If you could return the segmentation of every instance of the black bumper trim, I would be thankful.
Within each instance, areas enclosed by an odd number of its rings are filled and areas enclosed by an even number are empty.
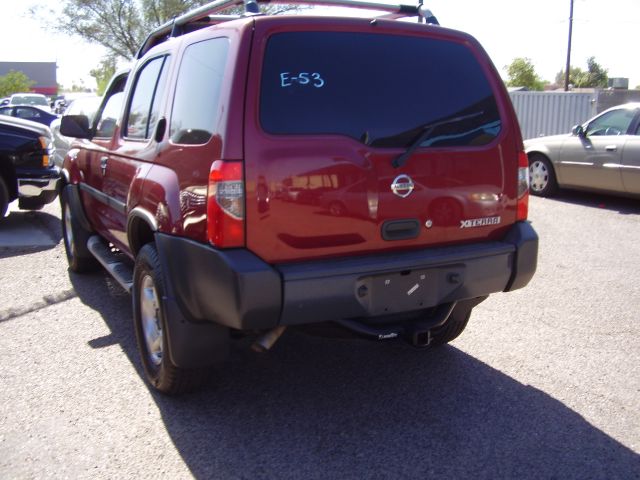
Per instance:
[[[532,278],[537,268],[538,244],[538,237],[536,233],[529,222],[519,222],[513,227],[505,238],[505,242],[512,243],[515,247],[515,256],[512,269],[513,273],[508,285],[504,290],[506,292],[522,288],[527,285]]]
[[[126,204],[85,183],[79,183],[79,188],[92,196],[97,200],[102,203],[112,208],[122,215],[127,215],[127,209]]]
[[[171,281],[171,290],[175,296],[175,300],[187,319],[196,322],[209,321],[237,329],[265,329],[277,326],[282,302],[281,279],[277,271],[247,250],[239,249],[222,251],[192,240],[156,232],[156,243],[166,276],[167,281]]]
[[[514,225],[503,241],[387,254],[383,254],[271,266],[246,249],[220,250],[192,240],[156,233],[156,242],[175,301],[187,320],[194,322],[212,322],[233,328],[246,330],[271,328],[280,325],[306,324],[340,319],[381,317],[434,307],[442,304],[485,296],[493,293],[521,288],[527,284],[535,272],[538,238],[531,226],[524,221]]]

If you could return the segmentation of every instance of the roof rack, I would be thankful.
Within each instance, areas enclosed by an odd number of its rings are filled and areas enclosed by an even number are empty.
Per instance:
[[[172,37],[176,37],[203,27],[248,16],[261,14],[259,3],[268,4],[309,5],[346,7],[385,12],[378,18],[394,19],[413,16],[418,17],[418,21],[438,25],[438,21],[429,9],[425,8],[422,2],[413,5],[395,4],[386,4],[363,0],[216,0],[188,12],[167,22],[154,30],[145,40],[137,53],[136,58],[141,58],[148,50]],[[244,5],[245,14],[241,15],[219,15],[215,14],[227,9]]]

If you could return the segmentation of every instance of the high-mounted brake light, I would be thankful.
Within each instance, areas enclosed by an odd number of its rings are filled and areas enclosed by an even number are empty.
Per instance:
[[[528,216],[529,190],[529,165],[528,158],[525,152],[521,150],[518,157],[518,186],[517,209],[517,215],[516,220],[521,221],[526,220]]]
[[[210,170],[207,197],[207,225],[209,242],[220,248],[244,247],[245,239],[244,208],[245,199],[244,194],[244,186],[242,166],[242,162],[224,162],[219,160],[214,162]]]

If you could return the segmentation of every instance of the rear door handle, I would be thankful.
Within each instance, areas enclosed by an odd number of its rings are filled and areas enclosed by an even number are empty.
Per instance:
[[[100,158],[100,166],[102,173],[103,177],[106,173],[106,170],[108,161],[108,157],[106,156],[104,156]]]
[[[606,149],[604,150],[613,152],[617,151],[617,146],[615,145],[609,145],[604,148]]]

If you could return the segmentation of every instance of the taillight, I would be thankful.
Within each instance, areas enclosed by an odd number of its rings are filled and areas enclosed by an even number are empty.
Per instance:
[[[49,157],[51,145],[51,141],[47,137],[41,136],[38,139],[42,150],[46,152],[42,157],[42,167],[48,168],[50,164],[50,157]]]
[[[245,237],[244,214],[244,186],[242,166],[242,162],[224,162],[219,160],[214,162],[210,170],[207,197],[207,225],[209,242],[219,248],[244,247]]]
[[[518,186],[517,209],[517,220],[526,220],[528,216],[529,188],[529,165],[528,158],[525,152],[521,151],[518,157]]]

